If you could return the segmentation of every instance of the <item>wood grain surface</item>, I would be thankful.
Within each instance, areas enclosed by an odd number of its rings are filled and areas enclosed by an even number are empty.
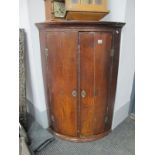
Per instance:
[[[105,22],[49,22],[47,23],[40,23],[36,24],[39,29],[40,35],[42,65],[46,97],[48,104],[50,125],[55,135],[68,140],[80,142],[91,141],[102,137],[108,134],[111,129],[116,90],[117,79],[119,59],[120,40],[121,34],[121,29],[125,23]],[[45,55],[45,51],[48,51],[48,56]]]

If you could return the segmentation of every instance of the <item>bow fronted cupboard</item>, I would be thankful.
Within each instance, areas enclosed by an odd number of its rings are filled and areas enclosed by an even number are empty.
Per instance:
[[[115,100],[115,96],[118,70],[120,41],[121,31],[124,23],[106,22],[50,22],[48,23],[40,23],[36,24],[39,29],[41,49],[42,66],[45,90],[47,98],[49,113],[50,126],[54,134],[61,138],[68,140],[79,142],[92,141],[102,137],[106,135],[110,132],[112,123],[113,109]]]

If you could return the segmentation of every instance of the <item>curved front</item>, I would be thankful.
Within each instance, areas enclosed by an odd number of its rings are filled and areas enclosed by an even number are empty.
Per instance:
[[[88,137],[79,136],[81,137],[74,137],[62,135],[53,131],[52,132],[55,136],[63,140],[65,140],[75,142],[89,142],[97,140],[102,138],[108,135],[109,134],[111,130],[108,131],[97,135],[93,135]]]
[[[67,140],[77,142],[84,142],[93,141],[103,137],[109,133],[111,128],[114,103],[115,97],[119,55],[119,48],[121,24],[117,23],[97,23],[99,22],[91,23],[92,22],[84,23],[70,22],[60,23],[52,22],[47,24],[38,24],[40,31],[41,51],[44,81],[49,108],[49,115],[53,132],[58,137]]]

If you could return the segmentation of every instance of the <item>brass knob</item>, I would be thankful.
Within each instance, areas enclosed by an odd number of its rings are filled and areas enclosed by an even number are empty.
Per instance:
[[[75,90],[72,91],[72,96],[75,97],[77,96],[77,91]]]
[[[81,93],[81,97],[84,98],[86,97],[86,94],[85,90],[82,90]]]

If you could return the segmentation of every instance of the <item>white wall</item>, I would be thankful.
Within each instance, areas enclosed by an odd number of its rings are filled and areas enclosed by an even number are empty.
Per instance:
[[[19,27],[25,29],[27,40],[27,51],[26,55],[27,77],[26,76],[27,82],[27,98],[30,102],[29,106],[29,110],[31,113],[42,126],[46,128],[48,127],[47,115],[46,110],[46,106],[44,92],[42,76],[41,64],[40,51],[39,36],[38,31],[35,25],[35,23],[44,21],[45,20],[44,9],[44,1],[42,0],[20,0],[19,6],[20,10],[20,23]]]
[[[37,22],[41,22],[45,20],[44,9],[44,0],[20,0],[20,27],[25,28],[27,35],[28,48],[27,61],[28,70],[27,75],[27,96],[28,100],[33,104],[30,104],[30,112],[35,116],[37,121],[44,127],[48,127],[48,123],[46,111],[46,106],[44,94],[41,66],[40,52],[38,31],[34,24]],[[114,128],[128,116],[130,98],[132,87],[134,72],[134,0],[109,0],[109,8],[112,12],[106,17],[102,20],[111,21],[126,22],[125,28],[123,28],[121,44],[120,57],[117,88],[116,97],[116,101],[114,109],[113,126],[112,128]]]
[[[104,21],[111,21],[124,22],[125,20],[126,6],[127,0],[108,0],[108,8],[110,11],[110,12],[104,19]]]

